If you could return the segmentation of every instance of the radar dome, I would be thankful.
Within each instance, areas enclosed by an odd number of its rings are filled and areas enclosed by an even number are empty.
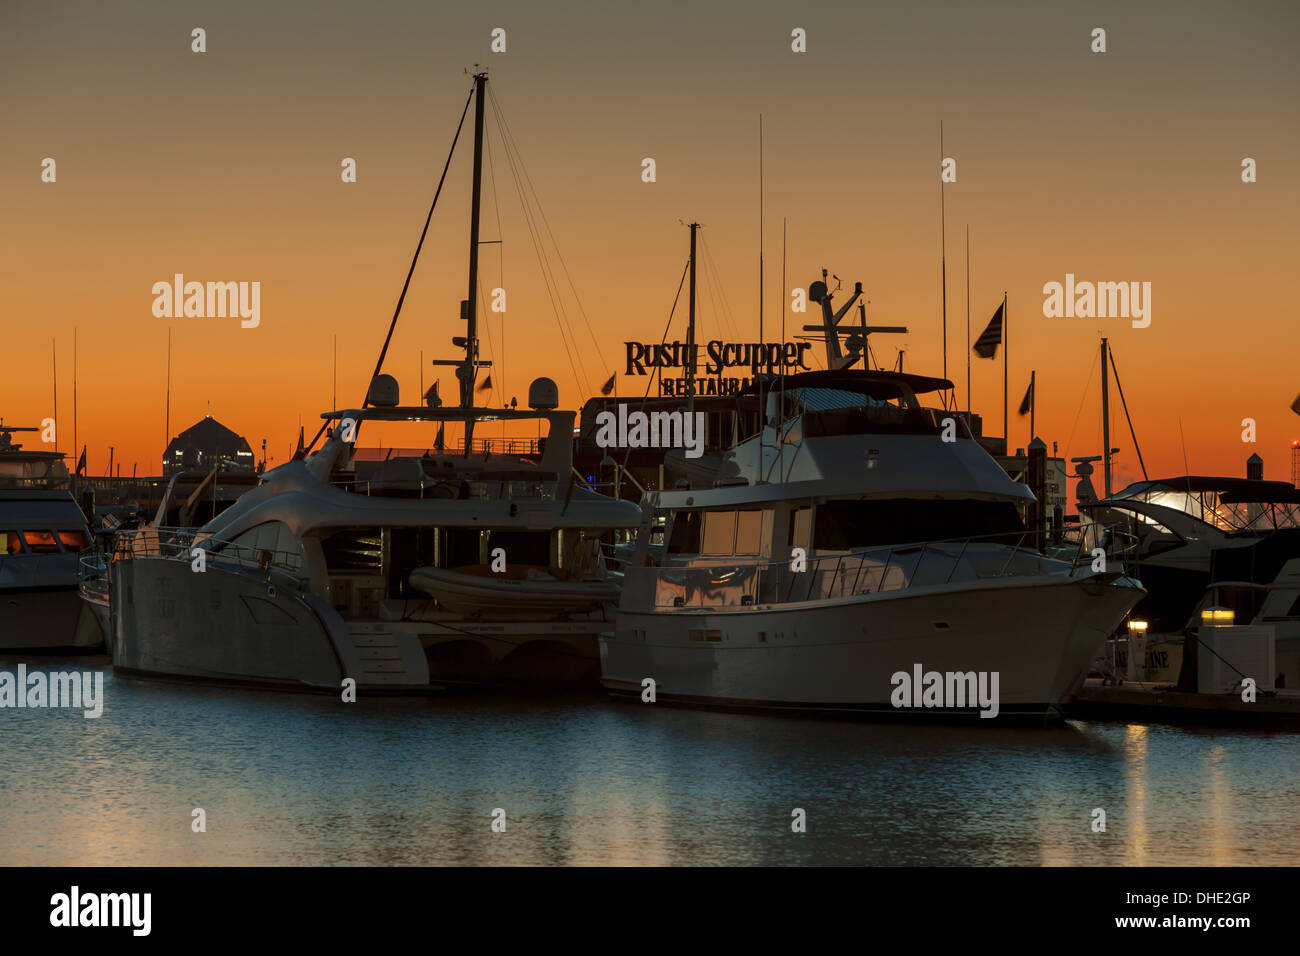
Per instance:
[[[393,376],[386,374],[379,374],[373,378],[368,393],[367,400],[370,405],[378,407],[396,407],[399,403],[399,389],[397,381]]]
[[[529,405],[532,409],[543,410],[556,409],[559,404],[558,387],[554,381],[546,377],[541,377],[531,382],[529,390]]]

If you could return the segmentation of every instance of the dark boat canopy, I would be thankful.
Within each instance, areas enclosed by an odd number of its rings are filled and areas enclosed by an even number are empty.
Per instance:
[[[900,399],[909,391],[914,395],[953,389],[953,383],[946,379],[899,372],[846,369],[842,370],[820,370],[784,376],[762,376],[759,381],[743,389],[741,394],[757,394],[760,387],[765,391],[784,386],[785,390],[808,389],[832,389],[857,393],[876,400]]]
[[[1243,502],[1300,502],[1300,491],[1288,482],[1213,476],[1180,476],[1171,478],[1138,482],[1112,495],[1110,500],[1130,498],[1156,490],[1164,490],[1189,493],[1216,492],[1224,503]]]

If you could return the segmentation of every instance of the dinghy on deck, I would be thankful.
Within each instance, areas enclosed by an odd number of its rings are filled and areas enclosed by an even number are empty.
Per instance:
[[[458,613],[492,616],[543,613],[562,614],[592,612],[605,604],[617,601],[619,588],[616,582],[602,579],[564,580],[541,569],[530,567],[510,572],[514,575],[493,573],[488,566],[472,566],[453,569],[422,567],[410,572],[410,583],[413,588],[435,599],[446,609]]]

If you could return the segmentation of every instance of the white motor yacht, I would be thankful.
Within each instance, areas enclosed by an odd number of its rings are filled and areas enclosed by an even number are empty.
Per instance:
[[[848,368],[836,349],[827,349],[833,370],[769,378],[741,396],[736,415],[759,426],[726,454],[709,483],[645,495],[636,552],[626,566],[616,628],[601,639],[602,683],[613,692],[688,704],[931,719],[974,715],[1034,718],[1056,716],[1079,688],[1104,642],[1144,592],[1119,566],[1096,571],[1091,551],[1067,562],[1043,554],[1043,534],[1025,531],[1022,511],[1034,498],[1027,487],[1012,480],[967,431],[960,413],[922,406],[919,396],[952,388],[950,381],[909,374]],[[826,285],[815,282],[809,293],[831,315]],[[974,701],[976,685],[996,689],[992,706]],[[666,545],[656,557],[656,533]]]

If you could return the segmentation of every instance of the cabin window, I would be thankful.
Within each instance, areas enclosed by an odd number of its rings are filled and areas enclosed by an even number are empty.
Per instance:
[[[235,556],[242,559],[255,560],[262,550],[272,552],[277,563],[286,564],[292,567],[300,567],[302,558],[301,546],[296,536],[283,522],[273,521],[260,524],[242,533],[230,542],[236,549]]]
[[[24,549],[23,547],[22,540],[17,531],[0,531],[0,548],[5,554],[12,555],[22,553]]]
[[[31,553],[44,554],[60,553],[57,537],[52,531],[37,531],[25,530],[21,533],[26,542],[27,548]]]
[[[670,539],[668,549],[668,554],[700,554],[701,529],[700,512],[677,512],[672,516]]]
[[[734,553],[741,555],[769,555],[773,517],[773,511],[752,509],[737,512],[736,535]]]
[[[736,513],[732,511],[711,511],[703,513],[703,528],[701,554],[727,555],[732,554],[735,538]]]
[[[445,553],[443,567],[450,569],[479,565],[481,561],[481,531],[476,528],[449,528],[444,531],[445,541]]]
[[[544,531],[490,530],[488,534],[489,557],[492,550],[499,548],[504,549],[508,568],[513,565],[532,566],[543,568],[549,567],[551,562],[551,532]]]
[[[82,551],[90,546],[90,537],[85,531],[73,529],[74,530],[61,530],[57,532],[58,539],[67,551]]]
[[[970,500],[875,499],[869,500],[833,500],[816,507],[814,542],[818,550],[841,550],[928,541],[957,540],[973,537],[1014,544],[1022,537],[1023,524],[1013,503]]]

